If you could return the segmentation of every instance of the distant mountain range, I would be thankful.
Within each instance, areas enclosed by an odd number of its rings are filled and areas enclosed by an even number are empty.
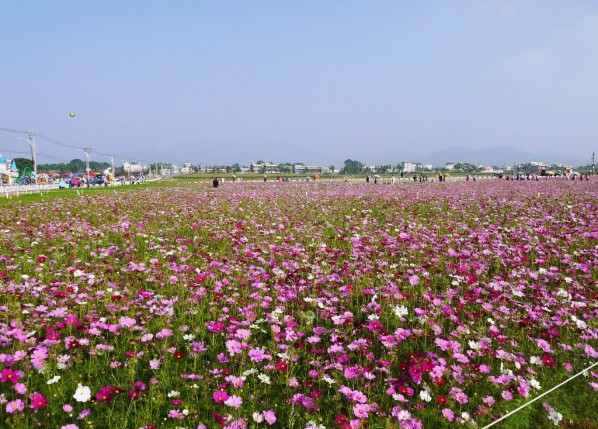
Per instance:
[[[476,150],[458,146],[448,148],[431,152],[425,155],[402,151],[380,151],[370,155],[368,163],[377,164],[394,164],[407,161],[431,164],[436,167],[443,166],[448,162],[466,162],[474,164],[501,166],[534,161],[552,164],[552,163],[575,166],[586,165],[590,163],[589,154],[587,158],[572,154],[553,152],[529,152],[505,145]],[[145,163],[156,162],[173,162],[179,165],[186,161],[194,163],[198,162],[212,164],[232,165],[236,162],[245,165],[247,156],[239,153],[240,159],[236,159],[234,154],[225,154],[223,159],[214,161],[205,159],[204,156],[198,155],[195,150],[190,150],[182,157],[176,153],[152,148],[122,153],[122,158],[116,160],[118,164],[128,158],[135,162]],[[286,159],[281,152],[271,160],[277,163],[292,162],[301,162],[319,165],[327,165],[336,163],[324,158],[330,158],[330,153],[320,160],[322,154],[314,153],[305,154],[304,158],[290,155]],[[362,160],[359,153],[354,159]],[[342,154],[338,154],[345,159],[349,157]],[[212,159],[215,155],[210,153]]]
[[[432,152],[418,158],[414,158],[412,162],[418,162],[440,166],[444,165],[448,162],[468,162],[474,164],[493,165],[497,166],[508,165],[515,163],[519,163],[536,161],[551,164],[573,165],[574,166],[585,165],[589,163],[589,157],[587,158],[565,153],[551,152],[530,152],[524,151],[508,146],[500,146],[476,150],[458,146]]]

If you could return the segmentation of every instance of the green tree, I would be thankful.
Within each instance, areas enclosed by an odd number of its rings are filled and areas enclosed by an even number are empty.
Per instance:
[[[341,173],[350,174],[358,174],[363,172],[365,165],[359,161],[350,159],[348,159],[344,161],[344,166],[341,170]]]
[[[278,170],[282,173],[286,173],[284,174],[291,173],[293,168],[292,165],[289,163],[278,164]]]
[[[19,174],[27,168],[28,169],[32,171],[34,170],[32,160],[25,158],[15,158],[13,159],[19,172]]]
[[[470,163],[465,162],[463,163],[458,163],[454,165],[454,170],[457,171],[468,173],[472,173],[478,171],[478,167],[477,166]]]

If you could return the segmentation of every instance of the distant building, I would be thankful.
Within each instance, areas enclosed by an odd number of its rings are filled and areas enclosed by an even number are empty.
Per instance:
[[[184,166],[180,168],[179,173],[180,174],[189,174],[193,172],[193,170],[191,162],[186,162],[182,165]]]
[[[14,180],[18,177],[18,173],[15,162],[8,159],[3,159],[5,158],[0,154],[0,185],[5,184],[12,184]]]
[[[274,173],[278,172],[278,164],[274,164],[268,161],[264,161],[256,163],[251,163],[249,170],[253,173]]]
[[[328,167],[320,166],[310,166],[299,163],[293,165],[293,173],[300,174],[317,174],[328,173],[329,169]]]
[[[418,164],[417,163],[407,162],[403,162],[403,172],[408,173],[416,172]]]
[[[149,168],[146,167],[141,164],[125,162],[124,164],[123,162],[123,168],[125,172],[125,173],[129,173],[134,174],[141,173]]]
[[[454,170],[454,166],[456,165],[452,162],[447,162],[445,165],[445,169],[448,170]]]

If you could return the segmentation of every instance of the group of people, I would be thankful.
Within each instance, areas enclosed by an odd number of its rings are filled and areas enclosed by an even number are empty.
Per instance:
[[[589,181],[589,173],[585,173],[585,174],[582,173],[577,176],[579,181],[584,181],[582,180]],[[572,180],[576,180],[576,176],[575,175],[571,175],[570,179]]]

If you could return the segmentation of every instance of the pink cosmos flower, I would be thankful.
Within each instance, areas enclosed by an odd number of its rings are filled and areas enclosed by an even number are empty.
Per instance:
[[[273,425],[276,423],[277,419],[275,413],[271,408],[270,410],[264,411],[262,413],[263,416],[266,421],[269,425]]]
[[[20,411],[24,410],[24,402],[20,399],[19,399],[8,402],[6,406],[6,410],[9,414],[13,414]]]
[[[367,402],[367,398],[366,395],[359,391],[352,391],[350,395],[350,399],[358,403],[365,403]]]
[[[539,348],[548,353],[552,353],[552,350],[549,343],[545,340],[541,339],[537,339],[536,342]]]
[[[484,374],[489,374],[491,370],[491,368],[487,365],[483,364],[479,366],[479,371]]]
[[[233,408],[238,408],[242,405],[243,401],[242,398],[235,395],[233,395],[224,401],[224,404]]]
[[[448,421],[452,422],[453,421],[455,416],[453,411],[452,410],[448,408],[445,408],[442,410],[442,414]]]
[[[461,388],[452,388],[450,392],[451,397],[461,404],[464,404],[468,402],[468,397]]]
[[[236,420],[235,420],[230,423],[226,424],[223,428],[224,429],[245,429],[247,428],[247,424],[245,420],[246,419],[241,418]]]
[[[87,408],[80,412],[77,418],[77,419],[82,420],[84,419],[91,414],[91,409]]]
[[[344,377],[347,379],[352,379],[357,378],[359,374],[358,369],[358,368],[351,366],[353,367],[346,367],[344,370]]]
[[[172,419],[179,419],[181,420],[185,418],[185,416],[181,411],[177,409],[172,409],[174,410],[170,410],[168,414],[168,417]]]
[[[130,328],[136,325],[136,319],[134,318],[129,317],[125,316],[121,316],[119,320],[119,322],[120,326],[126,328]]]
[[[495,401],[493,397],[492,396],[488,396],[483,399],[483,401],[484,403],[491,407],[492,406],[494,405]]]
[[[584,348],[584,351],[588,357],[593,358],[598,358],[598,353],[593,347],[588,344],[586,344]]]
[[[156,358],[151,360],[150,360],[149,364],[150,368],[154,370],[158,370],[160,368],[161,364],[161,360]]]
[[[169,337],[173,335],[173,331],[170,329],[163,328],[160,332],[156,334],[156,338],[159,339],[164,339]]]
[[[226,346],[230,356],[234,356],[236,354],[240,354],[242,351],[242,343],[239,342],[235,340],[229,340],[227,341],[226,342]]]
[[[248,355],[251,361],[258,362],[260,362],[267,359],[271,359],[271,355],[270,357],[262,348],[254,348],[249,351]]]
[[[358,403],[353,406],[353,411],[356,417],[360,419],[364,419],[368,417],[368,413],[371,409],[370,405],[368,404],[364,404]]]

